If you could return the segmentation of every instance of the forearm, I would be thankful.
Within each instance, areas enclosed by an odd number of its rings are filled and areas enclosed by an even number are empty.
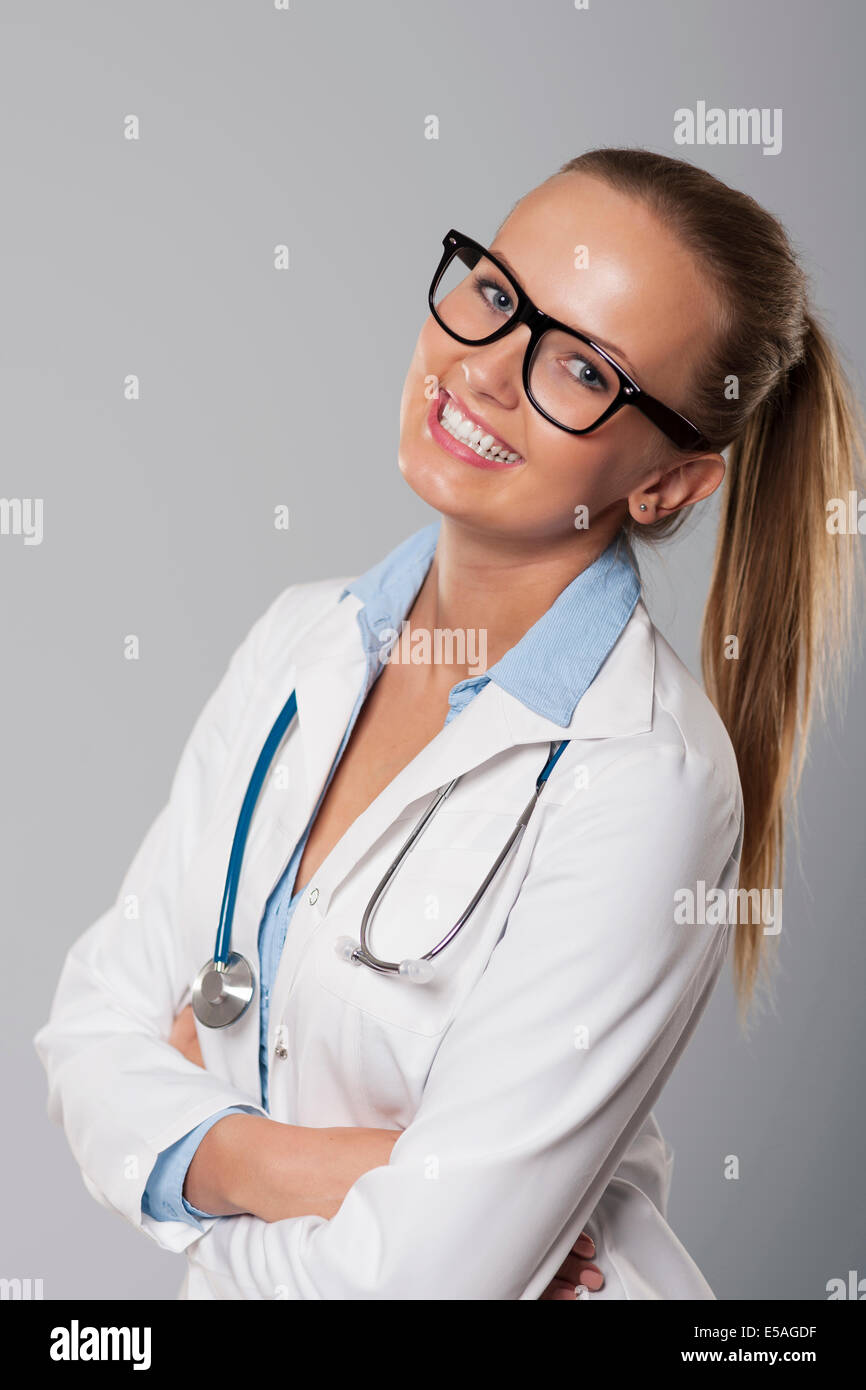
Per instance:
[[[202,1139],[187,1172],[182,1195],[194,1206],[217,1215],[251,1214],[269,1222],[309,1215],[332,1217],[357,1179],[369,1170],[386,1165],[400,1131],[354,1127],[318,1128],[286,1125],[263,1116],[231,1114],[218,1121]]]

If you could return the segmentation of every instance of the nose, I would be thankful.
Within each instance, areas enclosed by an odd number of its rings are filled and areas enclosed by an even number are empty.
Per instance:
[[[461,365],[467,385],[477,397],[485,397],[494,401],[504,409],[515,409],[520,403],[523,395],[522,378],[522,364],[530,330],[524,325],[519,325],[497,342],[470,350],[463,359]]]

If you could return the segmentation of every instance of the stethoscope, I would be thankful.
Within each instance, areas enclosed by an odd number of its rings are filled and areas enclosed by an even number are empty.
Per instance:
[[[231,848],[213,957],[202,967],[192,988],[192,1002],[195,1016],[205,1027],[218,1028],[235,1023],[244,1013],[256,992],[252,967],[242,955],[231,950],[231,930],[245,846],[256,803],[278,747],[297,712],[296,691],[292,692],[279,714],[261,750],[244,797]],[[370,898],[362,918],[359,942],[342,935],[334,944],[339,957],[357,966],[362,964],[379,973],[395,975],[413,983],[425,983],[434,977],[433,961],[459,933],[477,907],[504,862],[526,828],[544,786],[569,740],[550,744],[550,755],[537,779],[535,789],[493,865],[456,923],[430,951],[420,958],[391,962],[378,958],[369,947],[370,922],[388,885],[392,882],[406,856],[459,781],[459,775],[440,789],[399,851]]]

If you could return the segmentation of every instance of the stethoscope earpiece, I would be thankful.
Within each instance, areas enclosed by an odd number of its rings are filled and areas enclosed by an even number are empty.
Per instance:
[[[433,977],[435,970],[433,962],[422,957],[421,959],[405,959],[399,963],[397,974],[412,983],[428,983]]]
[[[379,973],[394,973],[412,983],[427,983],[432,979],[435,969],[433,961],[422,958],[418,959],[406,958],[398,964],[386,964],[369,955],[358,941],[347,935],[341,935],[334,943],[335,954],[342,960],[357,967],[363,964],[368,964]]]

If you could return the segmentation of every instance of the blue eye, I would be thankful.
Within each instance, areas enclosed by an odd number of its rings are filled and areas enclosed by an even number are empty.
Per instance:
[[[474,282],[476,290],[487,306],[491,308],[498,313],[509,315],[514,311],[515,304],[510,291],[500,283],[488,278],[478,277]]]
[[[580,356],[576,355],[566,360],[566,369],[576,382],[594,391],[603,391],[607,389],[607,381],[598,369],[590,362]]]

